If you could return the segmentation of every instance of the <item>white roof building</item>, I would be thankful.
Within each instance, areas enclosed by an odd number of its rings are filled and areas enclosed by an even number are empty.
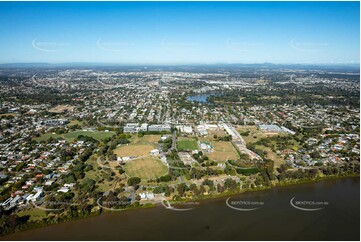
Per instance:
[[[205,125],[198,125],[197,128],[197,130],[201,136],[203,136],[208,135],[207,129],[206,129]]]
[[[63,187],[59,189],[58,188],[57,192],[61,192],[66,193],[69,191],[69,187]]]
[[[160,153],[158,149],[154,149],[150,151],[150,154],[153,156],[159,155],[159,153]]]
[[[141,193],[139,194],[141,198],[142,199],[146,200],[150,199],[154,199],[155,197],[153,193],[147,193],[149,192],[145,193]]]

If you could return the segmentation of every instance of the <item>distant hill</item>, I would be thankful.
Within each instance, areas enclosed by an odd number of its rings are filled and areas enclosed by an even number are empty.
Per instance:
[[[305,71],[315,70],[331,72],[343,72],[354,73],[356,74],[360,72],[360,64],[282,64],[266,63],[244,64],[206,64],[160,65],[152,65],[130,64],[108,63],[88,63],[84,62],[64,63],[43,63],[6,63],[0,64],[0,68],[95,68],[108,69],[123,71],[129,70],[158,71],[162,70],[167,71],[182,71],[197,72],[201,71],[205,72],[214,71],[217,69],[224,71],[231,71],[229,72],[246,70],[250,71],[262,68],[263,69],[269,69],[273,70],[277,69],[282,70],[280,69],[307,70]]]

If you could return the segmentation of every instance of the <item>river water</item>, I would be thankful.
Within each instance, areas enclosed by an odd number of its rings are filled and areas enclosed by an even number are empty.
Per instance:
[[[209,200],[192,205],[193,209],[188,211],[174,211],[160,206],[153,208],[119,212],[105,213],[99,216],[81,220],[58,224],[14,234],[0,238],[4,240],[344,240],[360,240],[360,185],[359,178],[344,178],[346,179],[330,180],[313,183],[277,188],[266,191],[251,192],[232,197],[228,200],[228,204],[237,208],[258,208],[251,211],[241,211],[230,208],[226,203],[226,198]],[[298,210],[289,203],[293,197],[293,204],[298,207],[310,209],[320,209],[313,211]],[[308,204],[300,203],[307,200]],[[243,201],[241,205],[236,201]]]

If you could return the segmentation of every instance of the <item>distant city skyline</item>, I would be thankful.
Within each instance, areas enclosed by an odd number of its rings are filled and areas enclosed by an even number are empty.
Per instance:
[[[225,64],[246,63],[311,64],[358,64],[360,59],[360,2],[1,2],[0,29],[0,63],[68,63],[72,62],[134,64]]]

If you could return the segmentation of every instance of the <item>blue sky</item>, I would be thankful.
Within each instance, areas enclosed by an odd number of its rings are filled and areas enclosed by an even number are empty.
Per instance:
[[[128,64],[183,64],[206,63],[261,63],[265,62],[280,63],[359,63],[360,49],[359,2],[0,2],[0,63],[31,62],[50,62],[54,63],[71,62],[96,62]]]

